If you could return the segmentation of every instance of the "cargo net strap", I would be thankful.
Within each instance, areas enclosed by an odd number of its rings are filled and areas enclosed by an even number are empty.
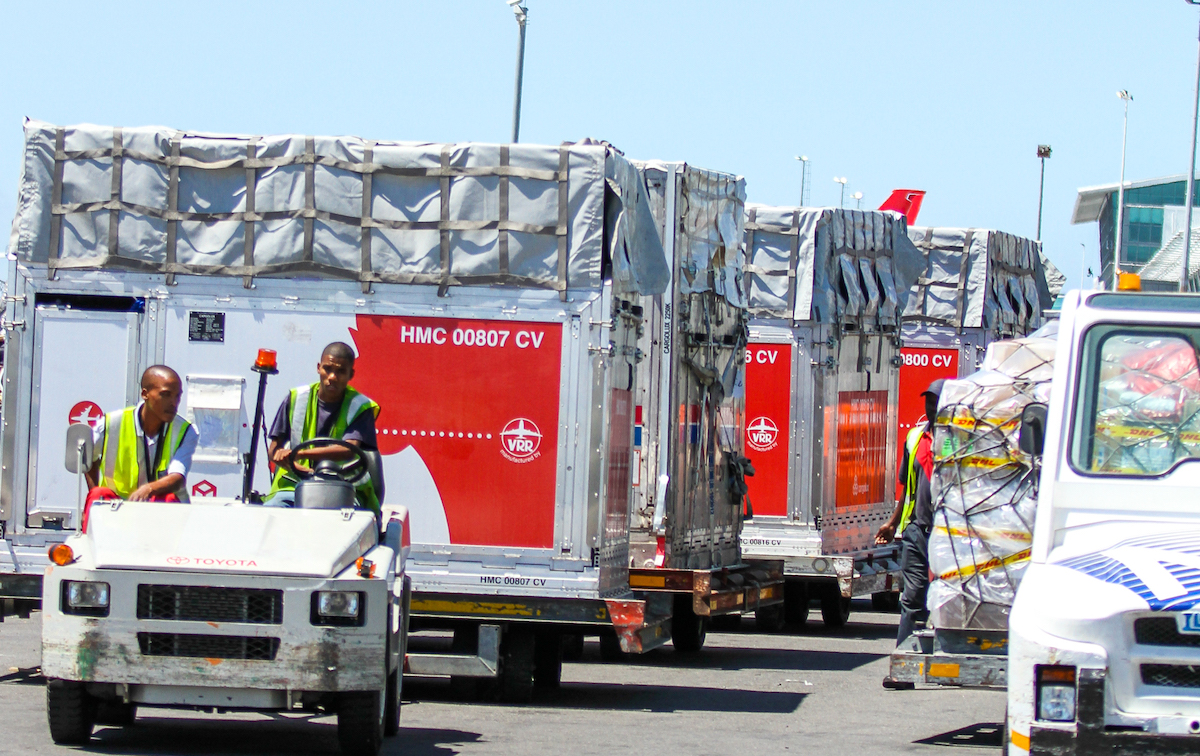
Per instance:
[[[967,297],[966,289],[969,270],[969,254],[974,235],[974,228],[966,230],[961,248],[956,245],[951,247],[939,246],[933,242],[933,227],[926,229],[924,238],[914,245],[925,254],[926,267],[925,274],[916,281],[916,301],[920,303],[920,313],[902,315],[902,322],[912,322],[952,327],[962,333]],[[951,288],[955,290],[955,314],[953,318],[936,317],[928,313],[927,291],[931,288]],[[960,257],[960,265],[956,281],[952,282],[935,279],[933,273],[934,256],[930,252],[936,249],[945,252],[958,252]]]
[[[122,129],[114,128],[111,148],[65,151],[65,129],[56,129],[51,214],[49,269],[112,267],[167,274],[170,283],[176,274],[241,275],[248,287],[252,275],[308,273],[360,280],[366,293],[373,282],[438,285],[442,295],[449,285],[503,284],[556,290],[566,299],[568,264],[569,195],[569,145],[560,145],[558,169],[553,171],[510,166],[508,146],[502,148],[499,166],[456,166],[449,164],[450,144],[442,148],[440,165],[435,168],[385,166],[372,162],[374,141],[367,144],[362,163],[315,154],[315,138],[307,137],[303,154],[264,158],[256,156],[262,138],[250,137],[244,158],[207,161],[181,155],[182,134],[172,137],[167,157],[123,148]],[[440,179],[440,216],[438,221],[411,221],[373,217],[371,205],[373,175]],[[243,265],[203,265],[178,263],[176,249],[180,222],[236,221],[245,223]],[[423,273],[380,272],[373,268],[371,258],[372,228],[439,232],[440,270]],[[179,206],[179,172],[181,168],[217,171],[244,169],[246,180],[245,210],[240,212],[180,211]],[[106,257],[98,263],[94,258],[80,260],[59,258],[64,216],[109,210]],[[452,220],[449,216],[451,181],[459,177],[497,177],[500,191],[498,220]],[[554,226],[515,222],[509,219],[509,191],[511,178],[557,182],[557,218]],[[509,235],[514,232],[557,237],[557,274],[553,279],[516,275],[509,270]],[[346,215],[317,209],[315,199],[315,169],[317,165],[358,174],[362,180],[362,206],[360,216]],[[255,193],[260,171],[303,165],[304,207],[267,213],[255,211]],[[361,229],[361,265],[357,270],[321,263],[314,259],[314,221],[335,222]],[[303,219],[302,255],[298,261],[260,265],[255,262],[255,223]],[[451,233],[490,231],[498,232],[499,270],[494,274],[453,275]],[[160,262],[118,255],[122,211],[166,223],[166,261]],[[167,209],[146,206],[123,201],[121,193],[123,167],[126,160],[163,165],[168,169]],[[108,200],[62,203],[64,166],[69,162],[112,161],[111,193]]]
[[[750,208],[745,225],[747,254],[752,256],[754,249],[754,237],[756,232],[761,230],[789,237],[789,260],[786,270],[769,269],[754,265],[748,261],[743,265],[744,287],[748,300],[752,289],[752,279],[753,275],[788,277],[787,310],[789,319],[794,314],[797,290],[797,268],[799,256],[799,210],[792,213],[790,226],[785,229],[772,225],[762,225],[757,222],[757,208]],[[775,313],[771,308],[757,308],[750,305],[749,310],[752,315],[770,315]]]
[[[1019,450],[1020,414],[1029,403],[1046,401],[1053,369],[1051,348],[1032,349],[1017,342],[1002,342],[1018,346],[997,360],[992,352],[993,368],[944,385],[934,432],[933,526],[929,542],[930,570],[934,577],[927,600],[934,626],[982,629],[1005,627],[1018,583],[1029,561],[1038,488],[1039,462]]]
[[[1155,334],[1115,334],[1101,342],[1099,371],[1096,377],[1096,412],[1087,463],[1093,471],[1131,475],[1159,475],[1183,459],[1200,457],[1200,376],[1197,371],[1196,348],[1182,336],[1162,336]]]

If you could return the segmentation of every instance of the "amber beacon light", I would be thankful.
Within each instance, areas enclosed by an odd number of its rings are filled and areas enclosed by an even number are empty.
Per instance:
[[[259,349],[253,368],[256,372],[265,372],[273,374],[277,373],[277,354],[275,350],[267,349]]]

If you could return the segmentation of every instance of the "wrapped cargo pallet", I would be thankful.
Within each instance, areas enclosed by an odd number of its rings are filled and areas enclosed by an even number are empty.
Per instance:
[[[995,630],[1007,627],[1007,618],[1020,577],[1028,563],[1036,505],[1039,462],[1018,449],[1021,413],[1030,402],[1048,402],[1056,342],[1053,338],[1038,336],[995,342],[988,347],[982,370],[962,379],[945,381],[934,428],[935,475],[932,484],[934,515],[929,545],[930,572],[934,575],[927,598],[932,626],[942,628]]]
[[[887,212],[750,205],[747,218],[747,289],[751,314],[747,372],[747,453],[757,470],[748,487],[754,516],[743,527],[743,552],[754,557],[785,559],[787,613],[793,625],[805,622],[809,599],[820,599],[825,625],[838,626],[846,622],[851,596],[873,594],[887,602],[897,570],[896,545],[875,546],[874,534],[894,508],[900,317],[924,261],[909,239],[904,216]]]

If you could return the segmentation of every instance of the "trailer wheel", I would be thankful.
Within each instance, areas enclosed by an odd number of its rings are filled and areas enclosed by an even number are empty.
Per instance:
[[[692,596],[688,594],[676,594],[672,619],[672,638],[675,649],[679,652],[687,654],[699,653],[704,644],[707,632],[707,618],[696,615],[692,607]]]
[[[534,678],[534,686],[538,688],[558,688],[561,680],[563,657],[563,647],[562,636],[556,633],[543,633],[537,635],[535,643]]]
[[[500,674],[498,681],[500,700],[505,703],[527,703],[532,700],[534,684],[536,636],[526,629],[510,627],[504,634],[501,646]]]
[[[771,633],[777,633],[783,631],[786,626],[785,604],[776,604],[770,606],[758,608],[755,612],[755,625],[758,632]]]
[[[355,691],[341,693],[338,700],[337,723],[338,736],[341,752],[347,756],[376,756],[382,746],[386,720],[385,703],[386,693],[382,691]]]
[[[581,634],[567,634],[562,636],[563,658],[564,661],[577,662],[583,660],[585,637]]]
[[[899,610],[899,593],[892,591],[881,592],[873,593],[871,597],[872,603],[872,607],[875,611],[893,613]]]
[[[615,633],[611,634],[603,634],[599,636],[600,655],[603,662],[618,663],[625,661],[627,654],[622,650],[619,639]]]
[[[96,699],[88,694],[82,682],[57,679],[49,679],[46,686],[48,723],[52,740],[58,745],[84,745],[90,740],[98,707]]]
[[[809,598],[806,585],[802,582],[796,581],[787,581],[784,590],[785,600],[784,604],[787,623],[799,629],[803,628],[807,621],[809,610]]]
[[[834,588],[825,592],[821,599],[821,608],[822,618],[826,627],[836,629],[844,627],[850,615],[851,599],[840,595],[835,585]]]

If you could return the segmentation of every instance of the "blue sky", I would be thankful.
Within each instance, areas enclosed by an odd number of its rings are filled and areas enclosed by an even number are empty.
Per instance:
[[[1042,235],[1049,255],[1077,286],[1083,250],[1096,269],[1097,227],[1069,223],[1077,187],[1118,181],[1122,107],[1115,90],[1131,91],[1127,181],[1186,172],[1197,47],[1197,10],[1182,0],[1010,2],[761,2],[528,0],[530,10],[521,141],[555,144],[588,136],[610,141],[632,157],[680,160],[745,176],[751,201],[795,205],[800,191],[799,153],[811,158],[811,204],[838,204],[836,176],[848,177],[847,193],[864,192],[863,207],[876,207],[895,186],[928,190],[920,224],[996,228],[1032,237],[1036,226],[1038,187],[1037,143],[1051,144]],[[12,218],[25,115],[61,124],[164,125],[198,132],[352,134],[381,140],[506,141],[510,133],[517,23],[503,0],[442,0],[438,2],[178,2],[76,3],[4,1],[0,34],[0,218]]]

